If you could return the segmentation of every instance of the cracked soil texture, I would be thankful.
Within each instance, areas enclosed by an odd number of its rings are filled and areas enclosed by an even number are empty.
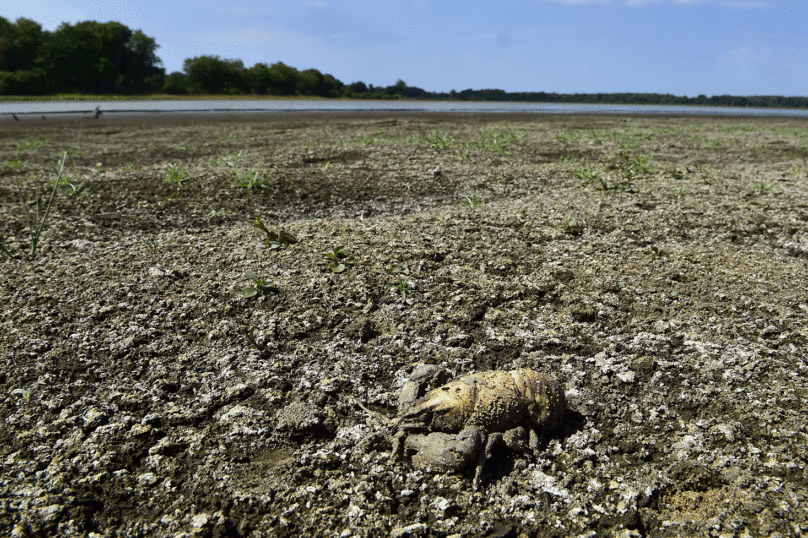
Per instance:
[[[808,311],[808,203],[807,134],[803,119],[562,115],[363,114],[183,115],[5,121],[0,132],[0,240],[16,258],[0,260],[0,534],[15,536],[584,536],[798,536],[808,534],[808,432],[806,428]],[[541,438],[538,453],[514,454],[503,447],[486,466],[480,491],[471,491],[472,470],[456,473],[416,469],[406,458],[390,461],[391,436],[381,417],[395,416],[398,391],[417,363],[441,364],[454,376],[495,369],[531,368],[557,378],[567,394],[567,412],[561,425]],[[34,192],[47,194],[64,149],[70,152],[35,259],[24,258],[31,241],[16,185],[20,183],[30,209]],[[252,225],[259,216],[273,238]],[[322,254],[342,245],[336,261]]]

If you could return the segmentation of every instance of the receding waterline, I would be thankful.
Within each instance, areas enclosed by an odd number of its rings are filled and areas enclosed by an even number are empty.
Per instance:
[[[673,105],[619,105],[597,104],[495,102],[433,101],[341,100],[337,101],[315,100],[171,100],[165,101],[108,101],[97,103],[89,101],[75,102],[34,102],[0,103],[0,115],[15,114],[19,116],[51,114],[68,115],[92,113],[96,105],[100,105],[102,111],[111,114],[218,113],[237,112],[260,113],[309,112],[377,112],[470,113],[532,113],[555,114],[699,115],[752,117],[759,116],[790,117],[808,118],[808,110],[800,109],[721,107]]]

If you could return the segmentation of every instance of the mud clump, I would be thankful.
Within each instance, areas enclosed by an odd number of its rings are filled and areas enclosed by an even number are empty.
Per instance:
[[[16,536],[158,535],[193,536],[565,536],[798,535],[806,533],[808,434],[806,430],[808,307],[804,292],[808,246],[808,131],[799,120],[770,118],[650,117],[511,115],[352,114],[145,116],[117,118],[110,112],[97,121],[4,122],[0,140],[0,241],[17,259],[0,259],[0,462],[0,534]],[[473,470],[434,473],[394,459],[388,420],[397,414],[397,396],[417,363],[439,365],[455,379],[471,373],[529,368],[561,382],[568,403],[563,421],[525,453],[494,447],[477,492],[472,491]],[[71,153],[34,261],[25,259],[30,237],[15,185],[19,181],[29,201],[52,186],[54,165],[67,148]]]

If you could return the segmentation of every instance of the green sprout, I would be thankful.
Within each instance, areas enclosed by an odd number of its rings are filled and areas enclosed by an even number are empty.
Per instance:
[[[427,140],[432,148],[438,150],[443,150],[447,149],[451,146],[452,142],[448,135],[446,132],[442,132],[438,129],[434,129],[428,133]]]
[[[258,277],[255,273],[250,272],[246,274],[256,285],[244,289],[241,295],[246,298],[257,296],[257,295],[266,296],[273,294],[278,293],[278,289],[270,285],[268,285],[266,281]]]
[[[699,169],[702,179],[703,182],[708,185],[712,185],[714,181],[710,179],[708,175],[709,165],[705,164],[701,166],[700,165]]]
[[[584,186],[594,181],[601,182],[601,172],[598,168],[592,167],[585,168],[577,168],[574,172],[575,177],[582,180],[580,186]]]
[[[21,181],[16,181],[17,190],[19,195],[20,203],[24,210],[29,230],[30,240],[30,247],[28,258],[32,261],[36,256],[37,247],[41,244],[41,235],[49,215],[53,199],[59,183],[67,156],[67,152],[65,152],[58,169],[57,176],[53,183],[53,187],[49,198],[45,202],[45,197],[41,196],[37,193],[34,198],[34,208],[35,212],[33,216],[25,200],[22,189]],[[0,243],[0,250],[12,260],[13,257],[6,247]],[[42,211],[42,215],[40,219],[40,211]]]
[[[248,193],[254,189],[261,190],[267,187],[267,181],[266,172],[262,170],[256,170],[253,172],[242,173],[238,170],[233,170],[233,174],[235,182],[235,186],[246,189]]]
[[[227,210],[220,210],[212,209],[207,215],[208,220],[220,219],[229,215],[231,211]]]
[[[581,221],[573,217],[572,217],[570,213],[566,214],[562,223],[560,227],[562,229],[567,233],[574,234],[580,233],[583,229],[583,225]]]
[[[646,255],[650,256],[651,260],[653,261],[657,259],[664,258],[670,260],[670,253],[656,246],[652,246],[646,251]]]
[[[229,153],[216,158],[211,158],[210,162],[217,165],[222,165],[233,166],[234,162],[242,158],[244,152],[240,151],[236,153]]]
[[[174,163],[169,163],[169,170],[163,183],[170,184],[175,184],[179,187],[180,186],[191,179],[188,171],[184,168],[178,165],[172,164]]]
[[[5,166],[11,168],[21,168],[24,164],[28,164],[27,163],[26,161],[22,161],[19,156],[14,156],[13,158],[9,160],[4,163]]]
[[[50,142],[46,139],[44,140],[40,140],[33,138],[29,138],[23,142],[18,145],[18,151],[31,150],[35,153],[41,145],[47,144]]]
[[[328,269],[335,273],[341,273],[355,265],[355,259],[353,256],[349,257],[342,253],[343,246],[338,246],[329,251],[324,252],[322,255],[333,262],[328,265]]]
[[[408,282],[415,273],[411,272],[407,263],[395,266],[393,264],[389,264],[380,269],[374,270],[378,273],[392,275],[396,280],[395,284],[389,289],[394,292],[398,291],[404,297],[409,291]]]
[[[277,250],[288,244],[292,244],[297,242],[297,239],[291,234],[283,230],[276,232],[268,229],[259,216],[257,220],[252,223],[255,228],[264,232],[266,236],[263,241],[264,248],[271,250]]]
[[[525,136],[523,132],[515,130],[511,130],[505,133],[501,133],[491,130],[487,131],[483,131],[479,139],[468,142],[467,146],[472,147],[476,147],[496,153],[502,153],[507,155],[511,155],[509,148],[513,142],[521,139]]]
[[[754,183],[752,188],[750,192],[756,192],[761,194],[765,192],[768,192],[772,190],[773,183],[769,183],[761,180]]]
[[[464,200],[461,200],[461,204],[465,205],[470,208],[475,208],[484,203],[484,201],[480,198],[478,198],[477,194],[474,194],[470,197],[466,196]]]
[[[686,193],[687,191],[685,187],[681,186],[674,189],[674,193],[679,197],[683,197]]]
[[[23,402],[25,406],[30,405],[31,397],[31,390],[24,388],[17,388],[10,391],[10,394],[19,396]]]
[[[243,329],[242,331],[249,342],[251,347],[258,350],[263,350],[266,346],[259,344],[255,336],[255,327],[250,327],[249,330]]]

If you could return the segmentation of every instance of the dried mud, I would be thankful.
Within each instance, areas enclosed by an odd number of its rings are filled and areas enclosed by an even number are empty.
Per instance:
[[[71,148],[67,182],[57,193],[36,258],[0,261],[0,462],[0,534],[18,536],[682,536],[797,536],[808,533],[806,399],[808,175],[804,162],[808,131],[799,120],[769,118],[383,114],[141,117],[2,122],[0,149],[0,241],[19,256],[31,242],[14,182],[44,194],[64,148]],[[422,362],[443,365],[455,375],[494,369],[532,368],[560,380],[567,394],[567,412],[563,424],[542,438],[539,454],[495,453],[478,492],[471,491],[472,474],[418,471],[406,460],[390,461],[391,439],[379,416],[395,415],[398,390],[414,366]],[[263,249],[264,233],[251,226],[259,215],[270,231],[286,231],[299,241]],[[249,190],[234,185],[234,171],[265,170],[266,186]],[[332,272],[323,253],[343,245],[345,271]],[[451,146],[438,150],[425,141],[434,129],[447,133]],[[181,184],[164,182],[172,166],[190,174]],[[252,298],[241,293],[254,285],[248,272],[266,281]],[[383,270],[405,264],[410,280]]]

